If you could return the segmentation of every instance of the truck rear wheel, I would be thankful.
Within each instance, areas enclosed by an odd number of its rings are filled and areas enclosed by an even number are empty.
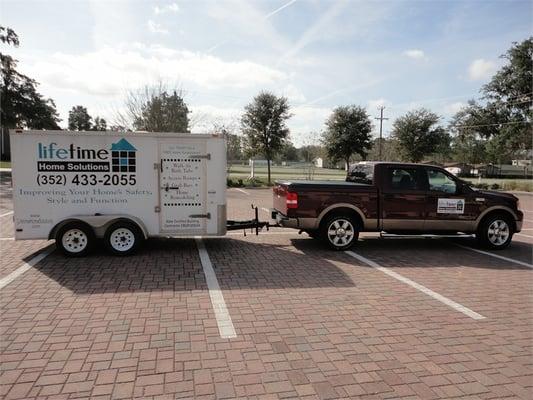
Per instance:
[[[143,235],[139,228],[135,224],[128,222],[116,222],[109,227],[106,232],[104,238],[106,246],[110,252],[116,255],[129,255],[133,253],[137,250],[143,239]]]
[[[323,240],[334,250],[347,250],[353,246],[358,239],[359,231],[353,218],[348,215],[333,215],[326,220],[322,227],[321,231]]]
[[[511,219],[504,215],[494,215],[484,220],[480,225],[476,234],[476,237],[483,246],[496,250],[506,248],[511,242],[513,234]]]
[[[95,239],[93,230],[87,224],[80,222],[70,222],[61,227],[57,232],[55,239],[57,245],[65,255],[73,257],[82,257],[87,255],[90,251],[93,245]]]

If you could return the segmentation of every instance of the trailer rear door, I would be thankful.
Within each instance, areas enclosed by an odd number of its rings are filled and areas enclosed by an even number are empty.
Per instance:
[[[160,230],[161,234],[184,235],[204,234],[206,230],[206,219],[210,217],[206,212],[207,172],[208,155],[206,153],[206,141],[199,139],[161,139],[159,144],[160,166]]]

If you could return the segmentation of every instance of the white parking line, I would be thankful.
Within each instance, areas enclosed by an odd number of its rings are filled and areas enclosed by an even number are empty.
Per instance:
[[[533,265],[517,260],[502,256],[498,255],[485,251],[466,246],[458,244],[459,243],[452,243],[459,247],[473,251],[482,254],[486,255],[503,260],[509,262],[524,266],[533,269]]]
[[[221,338],[234,338],[237,336],[228,310],[221,290],[220,289],[209,255],[201,238],[197,237],[195,239],[208,288],[209,294],[215,315]]]
[[[234,189],[248,196],[250,195],[249,193],[242,189],[236,188]]]
[[[270,210],[264,207],[262,207],[261,210],[262,210],[268,214],[270,214]]]
[[[12,237],[9,237],[5,238],[0,238],[0,241],[12,241],[15,239]]]
[[[8,211],[10,212],[7,212],[3,214],[0,215],[0,217],[8,216],[9,215],[13,214],[13,211]]]
[[[39,262],[45,258],[55,250],[55,246],[51,246],[51,247],[38,254],[32,258],[27,262],[26,262],[20,267],[5,277],[0,280],[0,290],[2,289],[17,278],[23,274]]]
[[[471,318],[478,320],[487,318],[482,315],[477,313],[462,305],[451,300],[446,297],[439,294],[389,269],[381,266],[375,262],[351,251],[345,251],[345,253],[386,274],[418,290],[427,295],[460,312]]]

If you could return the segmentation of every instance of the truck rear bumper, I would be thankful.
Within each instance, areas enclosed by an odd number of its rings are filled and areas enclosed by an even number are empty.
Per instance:
[[[312,230],[316,229],[316,218],[291,218],[286,216],[275,209],[271,209],[272,220],[273,218],[278,225],[284,227],[297,229]]]

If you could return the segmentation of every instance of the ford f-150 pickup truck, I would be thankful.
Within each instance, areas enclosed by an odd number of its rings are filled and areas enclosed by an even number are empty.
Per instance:
[[[272,216],[281,226],[299,229],[306,232],[312,237],[321,239],[337,250],[348,250],[357,240],[360,232],[383,232],[397,234],[438,234],[473,233],[482,244],[493,249],[503,249],[511,242],[513,234],[521,230],[523,214],[519,209],[519,199],[511,194],[492,191],[477,190],[440,167],[428,165],[384,162],[361,162],[350,166],[345,181],[278,181],[273,189],[274,205]]]

